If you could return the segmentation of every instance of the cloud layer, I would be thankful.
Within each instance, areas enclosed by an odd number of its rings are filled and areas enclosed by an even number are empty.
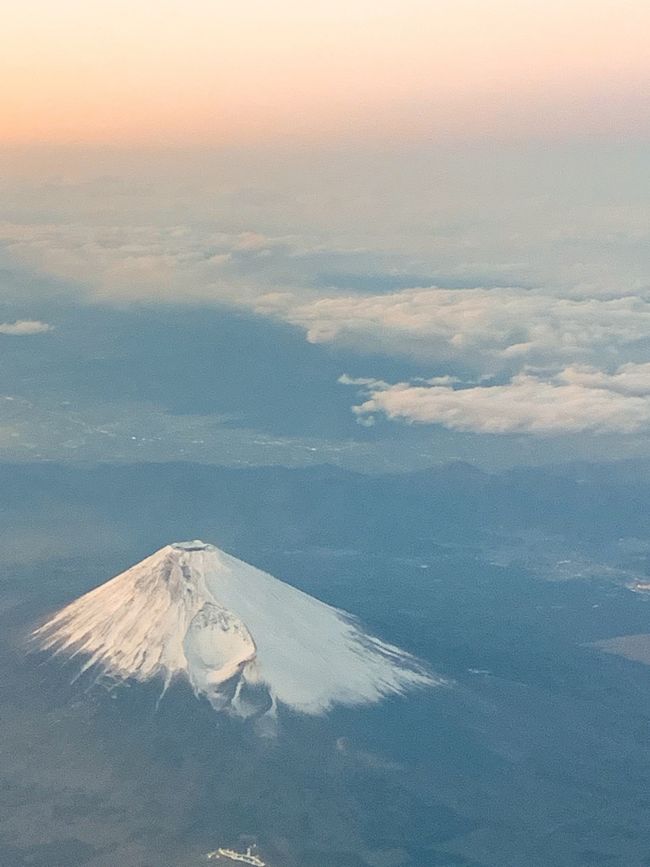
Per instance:
[[[650,333],[650,302],[639,296],[600,298],[563,297],[541,291],[512,288],[492,288],[442,289],[433,287],[410,289],[383,295],[323,297],[302,304],[294,295],[263,298],[255,307],[261,312],[272,313],[304,329],[312,343],[340,342],[361,348],[433,361],[444,357],[492,359],[502,363],[523,359],[539,361],[588,355],[602,349],[614,349],[646,339]]]
[[[223,304],[286,322],[304,331],[309,342],[345,346],[357,350],[411,358],[422,362],[459,361],[483,374],[504,370],[514,373],[526,364],[551,364],[560,367],[575,360],[593,363],[605,354],[608,365],[626,362],[625,352],[650,336],[650,299],[646,290],[616,286],[607,290],[584,286],[570,289],[466,286],[459,288],[420,286],[385,292],[354,292],[319,286],[320,272],[373,264],[369,251],[337,249],[291,235],[272,236],[250,231],[230,233],[182,226],[141,226],[23,225],[6,223],[0,227],[0,238],[7,257],[37,271],[74,283],[73,292],[91,300],[112,303],[137,302]],[[379,272],[387,263],[376,262]]]
[[[392,255],[389,240],[366,233],[369,216],[364,210],[356,230],[337,235],[297,213],[281,227],[233,219],[229,231],[217,231],[210,216],[176,225],[151,222],[98,225],[89,220],[64,223],[8,222],[0,226],[0,241],[8,264],[57,279],[75,299],[105,304],[215,304],[293,326],[311,343],[373,356],[373,368],[351,372],[369,374],[360,385],[364,399],[355,409],[358,421],[370,426],[375,416],[478,433],[524,433],[544,436],[587,432],[633,434],[648,429],[648,372],[643,362],[650,348],[650,293],[641,277],[645,272],[647,235],[633,201],[620,210],[578,202],[556,222],[529,196],[511,201],[504,217],[485,207],[477,214],[445,212],[436,223],[412,195],[416,230],[398,235],[400,253]],[[14,310],[12,315],[35,316],[0,325],[0,333],[20,336],[49,330],[38,309]],[[408,274],[435,274],[433,261],[458,264],[447,280],[424,276],[405,283]],[[399,383],[396,360],[419,366],[423,378]],[[261,192],[242,189],[229,200],[258,201]],[[549,257],[556,265],[552,280],[537,279]],[[516,285],[518,273],[528,274],[535,288]],[[260,210],[267,212],[270,200],[262,196]],[[517,232],[519,215],[529,220]],[[507,239],[500,247],[491,233]]]
[[[650,429],[650,364],[627,363],[611,374],[591,367],[571,366],[551,377],[530,373],[520,373],[504,384],[478,385],[460,387],[435,381],[423,384],[403,383],[389,384],[382,381],[358,380],[343,376],[341,383],[359,385],[365,399],[353,409],[362,421],[381,413],[389,419],[421,424],[438,424],[453,430],[493,434],[528,433],[546,435],[587,432],[628,434]]]

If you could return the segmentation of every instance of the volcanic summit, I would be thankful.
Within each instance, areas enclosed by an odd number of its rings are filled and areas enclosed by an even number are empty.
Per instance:
[[[334,704],[357,705],[375,702],[390,695],[439,682],[413,656],[365,632],[353,617],[204,542],[198,540],[170,544],[57,612],[33,634],[40,648],[83,660],[82,671],[93,669],[115,681],[146,681],[161,677],[166,687],[176,678],[186,677],[197,696],[205,696],[214,708],[247,718],[275,714],[278,702],[295,711],[313,715],[327,712]]]

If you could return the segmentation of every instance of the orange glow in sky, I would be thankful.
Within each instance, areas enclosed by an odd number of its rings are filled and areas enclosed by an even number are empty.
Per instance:
[[[4,11],[0,77],[0,140],[7,144],[88,142],[111,143],[230,143],[302,138],[370,137],[560,135],[599,132],[633,135],[650,132],[648,103],[650,7],[646,0],[546,0],[359,0],[316,2],[289,0],[253,0],[237,3],[206,0],[26,0]]]

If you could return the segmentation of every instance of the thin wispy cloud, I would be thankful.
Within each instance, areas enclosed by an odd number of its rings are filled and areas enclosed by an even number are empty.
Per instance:
[[[16,320],[18,321],[0,323],[0,334],[19,337],[22,336],[28,336],[45,333],[52,330],[52,326],[44,322],[36,320]]]

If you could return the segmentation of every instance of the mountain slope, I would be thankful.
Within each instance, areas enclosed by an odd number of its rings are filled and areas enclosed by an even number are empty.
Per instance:
[[[171,544],[62,609],[34,633],[40,648],[83,660],[82,672],[96,666],[102,675],[120,681],[145,681],[161,676],[167,686],[175,677],[187,677],[197,695],[205,695],[216,710],[226,709],[242,717],[274,714],[278,702],[305,714],[322,714],[335,704],[355,705],[379,701],[382,697],[438,682],[411,655],[363,632],[352,617],[201,541]]]

